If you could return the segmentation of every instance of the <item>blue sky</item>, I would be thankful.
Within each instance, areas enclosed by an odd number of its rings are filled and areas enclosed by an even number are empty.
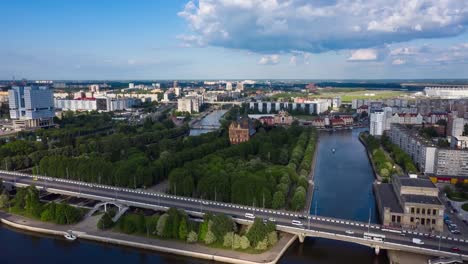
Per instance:
[[[0,2],[1,17],[0,30],[0,79],[22,78],[35,79],[259,79],[267,78],[312,79],[468,78],[468,1],[452,0],[369,0],[365,1],[353,0],[201,0],[197,1],[181,0],[99,0],[17,0]]]

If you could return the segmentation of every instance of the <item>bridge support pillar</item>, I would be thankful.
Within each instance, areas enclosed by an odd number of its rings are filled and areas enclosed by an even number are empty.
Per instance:
[[[379,255],[380,251],[380,249],[377,245],[374,249],[375,250],[375,254],[378,255]]]
[[[107,204],[104,204],[104,212],[107,212]]]
[[[303,243],[304,242],[304,238],[305,238],[304,234],[299,234],[298,236],[300,243]]]

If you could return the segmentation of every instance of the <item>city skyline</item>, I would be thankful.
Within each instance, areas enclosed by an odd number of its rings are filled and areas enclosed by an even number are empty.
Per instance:
[[[465,78],[468,67],[468,3],[461,1],[397,1],[392,3],[376,0],[366,2],[341,0],[312,2],[300,0],[282,1],[232,1],[214,0],[196,1],[180,0],[163,2],[143,1],[136,3],[128,1],[69,1],[65,3],[51,0],[40,2],[24,0],[0,4],[4,13],[0,31],[5,38],[0,44],[0,79],[22,78],[33,79],[258,79],[403,79]]]

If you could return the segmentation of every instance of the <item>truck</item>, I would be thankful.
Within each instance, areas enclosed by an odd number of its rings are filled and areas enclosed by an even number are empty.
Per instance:
[[[421,239],[417,238],[412,238],[412,243],[414,244],[423,245],[424,243]]]

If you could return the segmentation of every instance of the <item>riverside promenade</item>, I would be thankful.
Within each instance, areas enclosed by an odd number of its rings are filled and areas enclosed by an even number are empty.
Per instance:
[[[27,218],[21,216],[0,212],[0,220],[4,225],[23,231],[55,236],[59,239],[65,240],[64,236],[70,229],[79,239],[83,239],[105,243],[156,251],[188,257],[227,263],[242,264],[256,264],[260,263],[269,264],[276,264],[289,246],[296,241],[297,236],[281,232],[281,236],[277,244],[267,251],[259,254],[252,254],[222,249],[208,247],[198,243],[194,244],[185,243],[174,240],[162,240],[138,236],[129,235],[121,233],[109,231],[100,231],[96,226],[99,216],[92,216],[75,225],[58,225]]]

